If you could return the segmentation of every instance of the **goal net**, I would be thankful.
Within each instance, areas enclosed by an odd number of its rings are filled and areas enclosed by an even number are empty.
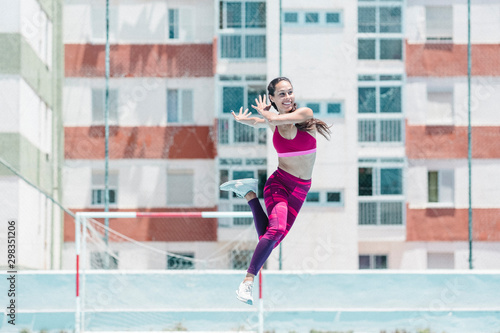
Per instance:
[[[234,292],[244,275],[241,270],[246,269],[257,241],[254,229],[250,226],[238,229],[238,234],[227,242],[190,242],[190,251],[195,247],[196,255],[187,251],[189,247],[181,242],[141,241],[107,226],[136,219],[136,223],[141,218],[155,218],[155,223],[167,224],[174,218],[190,219],[195,218],[215,219],[220,218],[251,218],[251,212],[184,212],[180,213],[90,212],[77,213],[75,234],[76,260],[76,306],[75,323],[77,332],[90,331],[171,331],[196,330],[203,331],[208,320],[212,323],[231,321],[234,329],[252,329],[256,324],[256,310],[235,301]],[[113,223],[106,223],[105,218],[109,219]],[[211,286],[209,291],[206,286]]]

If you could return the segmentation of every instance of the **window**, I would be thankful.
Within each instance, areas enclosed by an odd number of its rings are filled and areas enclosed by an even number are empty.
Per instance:
[[[426,37],[427,41],[436,41],[440,42],[447,41],[451,41],[453,36],[453,11],[451,6],[426,6]]]
[[[104,171],[98,170],[100,171],[93,171],[92,174],[91,202],[91,206],[103,206],[105,203],[105,178]],[[117,195],[118,177],[118,173],[111,171],[108,175],[108,181],[109,203],[111,205],[117,205]]]
[[[248,226],[253,225],[253,218],[249,217],[251,218],[239,217],[241,218],[233,218],[233,225],[236,226]],[[233,207],[233,211],[238,212],[251,211],[251,209],[249,205],[245,203],[246,204],[234,204]]]
[[[193,10],[188,7],[183,7],[179,8],[172,8],[168,10],[168,40],[193,41],[193,33],[194,29],[193,22]]]
[[[169,9],[168,12],[168,17],[169,35],[168,39],[178,39],[179,37],[179,9]]]
[[[260,77],[256,78],[250,77],[243,78],[239,77],[228,78],[222,77],[221,82],[222,85],[221,90],[222,111],[218,123],[219,144],[253,144],[266,145],[267,129],[264,127],[256,128],[236,122],[231,114],[231,111],[239,112],[240,108],[252,110],[251,104],[255,104],[255,100],[260,95],[265,95],[265,81]]]
[[[427,86],[427,102],[426,119],[426,123],[432,125],[452,125],[454,121],[453,96],[453,87],[439,86]]]
[[[105,89],[92,89],[92,125],[104,125],[105,121]],[[118,90],[109,90],[108,101],[108,122],[110,125],[114,125],[118,124]]]
[[[404,215],[404,207],[403,160],[397,159],[371,159],[369,160],[360,160],[358,171],[358,221],[359,225],[399,225],[403,224]]]
[[[361,75],[358,79],[359,84],[358,89],[358,142],[363,143],[403,143],[403,124],[402,99],[402,75]]]
[[[358,225],[402,225],[404,217],[403,214],[403,201],[358,201]]]
[[[189,123],[193,122],[193,90],[169,89],[167,91],[167,118],[169,123]]]
[[[220,184],[218,185],[222,185],[224,183],[229,181],[229,171],[226,169],[222,170],[219,170],[219,174]],[[219,190],[219,198],[222,199],[229,199],[229,193],[231,192]]]
[[[224,59],[263,59],[266,55],[266,4],[262,1],[250,1],[235,0],[231,1],[219,1],[219,13],[220,57]]]
[[[307,12],[305,15],[305,22],[308,23],[319,23],[319,13],[317,13]]]
[[[429,252],[427,255],[427,268],[430,269],[454,269],[455,267],[454,253],[433,253]]]
[[[453,205],[454,201],[454,170],[429,170],[428,173],[428,203],[437,203],[448,204]]]
[[[167,269],[173,270],[177,270],[194,269],[194,263],[192,259],[194,259],[194,254],[192,253],[170,253],[172,254],[167,254]]]
[[[194,203],[194,172],[191,170],[169,170],[167,174],[167,204],[170,206],[192,206]]]
[[[344,190],[322,190],[320,191],[311,191],[307,194],[306,201],[305,201],[307,205],[318,205],[326,207],[343,207],[344,205],[343,199],[344,195]]]
[[[307,202],[319,202],[320,200],[320,193],[318,192],[310,192],[307,194],[306,201]]]
[[[284,15],[284,22],[287,23],[298,23],[298,13],[294,12],[285,12]]]
[[[374,0],[376,1],[360,0],[358,3],[358,59],[363,60],[388,60],[393,59],[398,60],[402,60],[402,7],[401,0],[389,1]]]
[[[343,114],[342,107],[342,103],[327,103],[327,114],[330,115],[334,115],[339,116]]]
[[[340,26],[342,23],[342,15],[341,11],[316,12],[306,11],[285,11],[283,14],[283,21],[285,26],[316,26],[314,27]]]
[[[118,252],[114,252],[112,256],[109,252],[102,252],[92,251],[91,254],[91,269],[118,269]]]
[[[264,158],[219,158],[219,176],[220,184],[232,180],[247,178],[253,178],[258,179],[257,194],[257,198],[263,198],[263,190],[265,183],[267,180],[267,173],[266,166],[268,161]],[[243,197],[241,198],[231,192],[225,191],[219,191],[219,211],[250,211],[250,208]],[[219,218],[219,225],[228,227],[237,226],[245,226],[252,225],[254,219],[250,218]]]
[[[298,107],[306,106],[312,109],[314,114],[330,117],[344,117],[343,106],[343,101],[301,101],[297,103]]]
[[[359,255],[359,269],[387,269],[387,255]]]
[[[340,13],[336,12],[334,13],[326,13],[326,23],[334,23],[332,24],[340,23]]]
[[[375,76],[363,76],[359,78],[358,99],[358,113],[402,113],[401,76]]]
[[[312,109],[313,113],[320,113],[320,103],[307,103],[306,106],[311,109]]]
[[[342,192],[338,191],[340,192],[327,192],[327,202],[330,203],[335,203],[342,204]]]
[[[359,191],[358,195],[361,196],[388,195],[402,195],[402,168],[374,168],[359,167],[358,171]]]

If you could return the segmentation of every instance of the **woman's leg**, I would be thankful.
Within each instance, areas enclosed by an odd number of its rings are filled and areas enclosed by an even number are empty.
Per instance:
[[[256,197],[248,201],[248,203],[252,211],[254,223],[259,239],[264,235],[267,229],[269,223],[268,218],[261,205],[259,199]]]
[[[267,230],[269,222],[268,218],[262,207],[259,200],[254,192],[249,192],[245,197],[247,200],[252,212],[254,223],[259,239],[260,240]],[[266,254],[268,250],[268,246],[263,245],[267,242],[263,242],[260,247],[258,244],[254,253],[255,258],[268,257],[270,253]],[[252,281],[257,272],[253,273],[248,273],[244,280],[245,281]],[[255,271],[251,268],[251,272]],[[258,255],[255,255],[256,251]],[[264,265],[262,263],[260,266]]]
[[[247,271],[247,278],[252,278],[256,275],[270,255],[277,242],[282,239],[286,231],[287,221],[286,223],[287,215],[287,202],[279,202],[274,207],[269,217],[269,226],[257,245],[251,260],[250,266]]]
[[[268,224],[264,233],[261,237],[252,257],[250,265],[247,271],[247,280],[253,280],[253,277],[256,275],[270,255],[277,242],[281,239],[286,231],[287,221],[287,214],[288,210],[287,205],[288,190],[279,179],[280,178],[278,173],[274,172],[267,181],[264,190],[264,198],[268,214]]]

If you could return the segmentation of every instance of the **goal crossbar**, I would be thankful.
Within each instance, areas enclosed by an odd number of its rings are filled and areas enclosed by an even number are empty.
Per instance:
[[[80,212],[76,213],[76,216],[82,218],[141,218],[145,217],[154,218],[180,218],[184,217],[193,218],[237,218],[252,217],[252,212],[248,211],[234,212],[208,211],[202,211],[200,212]]]

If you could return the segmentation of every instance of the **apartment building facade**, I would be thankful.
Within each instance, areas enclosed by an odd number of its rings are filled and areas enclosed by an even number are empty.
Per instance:
[[[62,211],[54,202],[62,202],[62,189],[61,168],[63,160],[62,147],[63,142],[61,102],[62,48],[61,28],[62,18],[62,1],[50,1],[21,0],[2,4],[0,12],[0,89],[1,93],[0,104],[0,198],[2,205],[0,216],[5,226],[0,234],[6,245],[8,236],[10,245],[14,236],[16,244],[14,258],[2,257],[0,266],[6,267],[10,264],[16,264],[15,269],[57,269],[61,268],[62,228]],[[8,220],[16,223],[7,224]]]
[[[216,210],[215,189],[215,168],[216,147],[213,110],[213,3],[209,1],[133,1],[127,3],[111,2],[109,9],[110,72],[109,87],[109,182],[111,211],[197,211]],[[66,187],[65,204],[74,210],[104,210],[104,137],[106,9],[105,2],[67,1],[65,8],[65,139],[66,166],[64,174]],[[142,219],[110,221],[110,227],[140,242],[148,242],[162,250],[185,254],[196,258],[210,252],[217,239],[217,220],[189,219],[163,220]],[[167,259],[149,264],[147,257],[139,256],[135,268],[167,268]],[[74,225],[72,219],[66,219],[65,240],[74,240]],[[133,246],[116,249],[125,268],[127,253],[133,256]],[[66,261],[71,262],[72,243],[67,243]]]
[[[470,101],[471,147],[471,195],[469,199],[468,125],[469,121],[467,70],[468,12],[466,3],[455,1],[441,3],[408,1],[407,5],[406,58],[406,121],[407,189],[406,241],[411,247],[410,251],[414,254],[413,265],[424,268],[469,268],[469,200],[472,207],[472,267],[477,268],[498,268],[499,248],[499,205],[495,199],[497,191],[495,173],[499,160],[497,143],[499,120],[496,108],[500,86],[498,61],[499,57],[500,36],[496,29],[500,6],[495,2],[472,3],[470,12],[471,30],[471,82]]]
[[[319,118],[333,125],[331,141],[319,137],[317,158],[311,191],[292,231],[267,262],[267,269],[341,269],[384,268],[397,269],[466,268],[468,259],[467,228],[467,135],[463,100],[466,90],[466,70],[464,4],[453,1],[437,5],[420,1],[270,1],[244,0],[224,1],[193,0],[187,1],[111,1],[110,12],[111,69],[110,88],[110,188],[111,210],[158,211],[249,210],[245,200],[218,190],[218,185],[227,180],[250,177],[259,179],[259,197],[266,179],[278,166],[269,129],[245,127],[233,121],[230,111],[249,107],[257,96],[266,92],[266,85],[272,78],[282,75],[292,80],[298,105],[310,107]],[[65,70],[64,99],[65,139],[65,204],[73,210],[102,210],[104,189],[104,22],[104,1],[66,0],[65,5]],[[473,161],[474,260],[476,268],[497,268],[500,248],[495,232],[499,225],[493,174],[498,162],[494,140],[497,130],[494,102],[499,88],[496,62],[500,37],[485,27],[484,14],[494,23],[499,5],[473,5],[472,25],[479,30],[472,36],[474,55],[487,54],[474,74]],[[250,218],[209,220],[183,219],[165,221],[141,220],[111,221],[111,227],[139,241],[173,253],[201,260],[216,252],[226,257],[216,268],[245,268],[256,242]],[[129,244],[114,244],[120,268],[131,267],[132,252],[138,249]],[[74,229],[71,219],[65,219],[65,264],[71,268]],[[151,264],[145,251],[135,268],[173,268],[168,258]]]

